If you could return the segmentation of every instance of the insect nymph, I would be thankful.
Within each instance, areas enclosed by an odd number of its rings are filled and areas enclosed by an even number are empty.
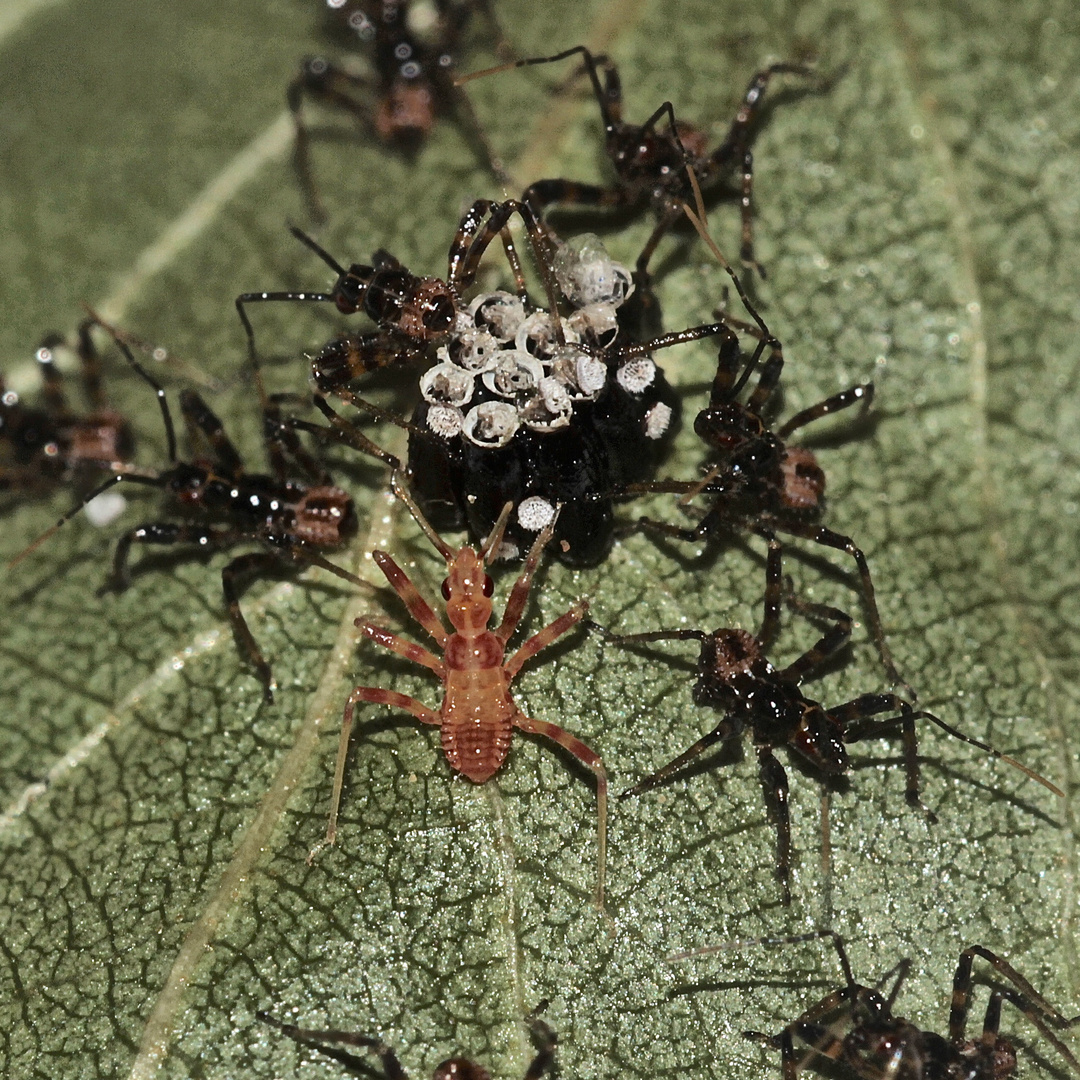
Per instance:
[[[447,631],[439,617],[390,555],[376,550],[373,559],[413,616],[435,641],[443,653],[442,657],[365,619],[355,620],[365,637],[434,672],[445,686],[444,698],[438,712],[405,694],[381,688],[359,686],[352,691],[344,709],[326,844],[334,842],[355,705],[364,702],[388,705],[410,712],[417,720],[440,728],[442,746],[451,768],[479,784],[496,774],[509,752],[513,729],[541,735],[561,745],[595,774],[597,785],[598,844],[597,904],[603,907],[606,842],[607,777],[601,758],[581,741],[553,723],[525,716],[514,701],[509,686],[525,662],[577,625],[589,610],[583,600],[527,640],[506,660],[505,647],[524,614],[534,573],[554,530],[554,519],[540,532],[513,587],[499,627],[490,631],[494,583],[484,568],[499,548],[512,507],[508,502],[488,539],[478,551],[466,545],[455,551],[434,531],[405,489],[395,481],[394,489],[447,563],[448,574],[441,587],[452,631]]]

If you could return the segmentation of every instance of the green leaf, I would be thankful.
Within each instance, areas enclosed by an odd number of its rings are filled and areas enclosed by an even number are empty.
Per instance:
[[[793,763],[794,905],[784,910],[772,872],[775,844],[751,754],[611,808],[608,925],[589,902],[595,871],[595,800],[589,777],[540,742],[520,737],[499,777],[480,788],[450,776],[433,732],[377,710],[366,710],[350,760],[339,846],[305,862],[325,827],[339,713],[350,684],[386,685],[436,702],[434,683],[356,639],[352,619],[362,611],[404,628],[406,617],[387,590],[360,597],[317,574],[252,590],[244,606],[282,687],[272,708],[235,652],[219,593],[222,558],[160,564],[120,597],[95,595],[118,533],[157,512],[149,495],[103,531],[78,521],[3,578],[0,844],[0,1058],[9,1076],[340,1076],[341,1069],[254,1021],[254,1011],[382,1036],[416,1079],[456,1052],[517,1078],[533,1052],[521,1018],[546,997],[563,1076],[778,1076],[778,1055],[740,1039],[743,1029],[775,1031],[840,979],[826,947],[749,947],[672,965],[665,955],[708,943],[832,926],[847,938],[858,977],[871,983],[903,956],[914,958],[898,1011],[943,1032],[956,954],[973,941],[1005,954],[1065,1013],[1078,1005],[1074,785],[1078,668],[1077,238],[1080,38],[1073,6],[835,3],[503,3],[499,15],[521,52],[538,55],[585,40],[618,60],[631,121],[665,100],[720,138],[749,75],[762,63],[812,50],[838,79],[828,94],[777,93],[755,151],[758,254],[771,272],[756,294],[786,353],[786,414],[859,381],[876,381],[875,423],[825,422],[815,444],[829,476],[828,522],[867,551],[897,663],[929,709],[1069,788],[1066,802],[932,727],[922,733],[924,799],[941,817],[936,827],[904,805],[900,746],[884,739],[860,746],[849,783],[831,796],[831,863],[823,867],[819,783]],[[260,452],[232,297],[245,289],[325,286],[326,269],[287,235],[283,223],[305,217],[291,173],[283,91],[299,56],[320,46],[318,4],[100,1],[92,5],[25,3],[0,29],[4,148],[0,176],[0,366],[19,391],[33,386],[31,352],[46,329],[73,326],[86,299],[184,362],[163,377],[198,374],[247,454]],[[626,652],[580,636],[532,662],[517,684],[523,709],[564,726],[604,755],[616,793],[686,747],[715,721],[690,703],[692,649]],[[343,116],[321,116],[344,137],[316,142],[315,164],[332,219],[320,240],[343,261],[386,247],[419,272],[439,273],[462,204],[496,192],[453,125],[440,126],[413,166],[354,137]],[[701,557],[631,535],[598,571],[542,570],[527,631],[586,595],[598,622],[630,631],[678,624],[757,626],[763,575],[760,545],[734,543]],[[603,178],[595,107],[584,92],[551,99],[544,92],[565,70],[505,74],[474,84],[477,112],[522,182],[550,175]],[[377,580],[365,552],[384,545],[436,596],[440,561],[382,490],[383,473],[361,464],[346,473],[366,522],[344,562]],[[330,314],[283,306],[255,313],[277,389],[304,389],[303,360],[340,325]],[[663,264],[661,295],[669,328],[706,321],[725,280],[697,243]],[[860,613],[848,559],[793,542],[785,565],[805,595]],[[887,686],[863,630],[848,661],[813,685],[827,704]],[[159,416],[143,385],[111,371],[109,389],[138,422],[141,461],[163,460]],[[22,502],[4,516],[3,554],[14,555],[68,504],[61,494]],[[686,347],[663,360],[694,415],[715,359],[708,347]],[[1005,1012],[1029,1078],[1065,1067],[1018,1012]],[[647,220],[606,236],[615,257],[631,261],[650,230]],[[693,477],[703,454],[687,430],[665,472]],[[792,658],[813,643],[813,629],[794,620],[776,653]],[[737,214],[725,205],[711,215],[718,242],[734,251]]]

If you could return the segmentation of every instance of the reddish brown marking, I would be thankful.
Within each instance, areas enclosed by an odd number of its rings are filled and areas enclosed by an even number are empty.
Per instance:
[[[822,502],[826,482],[824,474],[811,451],[803,447],[793,446],[786,449],[780,461],[780,471],[781,475],[780,496],[782,505],[788,508],[798,510],[817,510]]]
[[[389,704],[406,710],[422,722],[439,726],[443,749],[450,767],[478,784],[493,777],[509,753],[513,727],[549,738],[571,753],[597,776],[598,849],[597,904],[603,908],[606,849],[607,776],[600,756],[557,725],[525,716],[514,702],[509,686],[524,662],[575,626],[587,614],[588,604],[581,602],[522,644],[508,662],[503,649],[524,613],[532,581],[542,553],[553,534],[555,519],[537,537],[508,601],[502,622],[496,630],[490,630],[493,586],[485,565],[500,543],[512,506],[508,503],[487,542],[479,552],[468,546],[453,551],[430,527],[406,491],[394,488],[447,562],[448,571],[443,586],[447,617],[454,629],[448,634],[439,618],[391,556],[379,550],[372,557],[413,616],[442,648],[443,658],[364,619],[355,620],[364,635],[384,647],[433,671],[444,684],[444,697],[438,713],[403,694],[377,688],[356,687],[345,706],[326,843],[334,843],[355,704],[362,702]]]
[[[340,489],[330,486],[308,488],[295,510],[295,535],[300,539],[321,547],[333,547],[343,543],[343,533],[354,525],[352,502],[348,495]]]
[[[375,115],[375,126],[379,137],[386,141],[413,135],[421,137],[429,133],[434,123],[435,108],[431,93],[426,84],[414,85],[404,82],[396,82],[388,97],[379,102]]]

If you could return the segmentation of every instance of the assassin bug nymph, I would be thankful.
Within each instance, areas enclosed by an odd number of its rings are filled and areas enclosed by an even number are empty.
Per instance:
[[[776,63],[757,72],[751,80],[725,138],[710,152],[705,132],[677,119],[671,102],[665,102],[641,125],[623,121],[621,83],[616,66],[606,57],[593,55],[586,46],[575,46],[552,56],[518,60],[460,78],[457,85],[511,68],[556,62],[574,56],[581,56],[602,118],[605,151],[617,179],[609,188],[562,179],[534,181],[521,197],[541,214],[550,205],[582,205],[635,212],[652,205],[659,219],[637,262],[635,278],[642,287],[648,282],[648,264],[661,239],[676,225],[683,215],[682,204],[691,200],[693,188],[686,171],[692,170],[696,184],[723,192],[725,183],[737,176],[742,226],[740,256],[743,263],[765,273],[754,257],[752,222],[753,159],[751,149],[766,90],[772,78],[779,73],[813,77],[813,68],[797,63]]]
[[[781,1050],[783,1080],[796,1080],[802,1068],[819,1060],[824,1066],[839,1062],[864,1080],[1005,1080],[1016,1072],[1017,1054],[1011,1042],[999,1033],[1002,1003],[1008,1001],[1020,1010],[1077,1073],[1080,1063],[1064,1043],[1049,1028],[1065,1029],[1080,1023],[1080,1017],[1066,1018],[1003,958],[980,944],[963,949],[955,969],[947,1037],[923,1029],[892,1011],[911,966],[910,959],[903,959],[871,987],[856,983],[840,934],[829,930],[800,935],[731,943],[680,954],[674,960],[745,945],[783,945],[830,938],[836,950],[846,983],[810,1007],[775,1036],[745,1031],[743,1036]],[[985,961],[1012,986],[993,983],[980,1035],[972,1039],[966,1032],[973,990],[973,964],[976,957]],[[882,989],[891,978],[896,981],[886,993]],[[806,1047],[799,1053],[796,1042]]]
[[[14,565],[66,523],[95,497],[123,481],[159,488],[169,496],[181,521],[148,521],[125,533],[116,545],[111,576],[105,588],[121,591],[130,585],[129,556],[132,544],[190,544],[203,553],[254,541],[267,549],[237,556],[222,569],[222,586],[237,646],[256,671],[268,703],[273,700],[274,681],[271,670],[247,624],[239,604],[244,585],[257,576],[272,574],[297,562],[316,565],[353,584],[363,585],[360,579],[321,557],[319,551],[339,547],[355,529],[356,519],[351,497],[335,486],[299,442],[295,430],[281,418],[277,401],[263,399],[264,432],[273,471],[271,475],[249,473],[219,420],[196,391],[185,389],[180,393],[180,405],[190,443],[196,451],[194,461],[179,461],[172,418],[163,388],[142,368],[118,334],[95,317],[93,321],[108,329],[133,370],[156,391],[166,431],[169,466],[157,471],[113,461],[114,473],[9,564]],[[288,478],[288,458],[306,476],[303,481]],[[256,369],[256,384],[263,390]]]
[[[130,460],[134,442],[128,421],[109,405],[102,385],[100,358],[91,334],[92,320],[84,320],[78,327],[75,349],[80,363],[83,391],[92,412],[82,414],[71,407],[64,385],[64,377],[54,360],[57,349],[65,343],[60,335],[49,334],[34,353],[42,381],[42,404],[35,406],[24,401],[15,391],[7,389],[0,375],[0,492],[46,493],[71,480],[76,488],[86,491],[88,477],[110,468],[114,462]]]
[[[334,1043],[366,1049],[380,1060],[385,1080],[408,1080],[408,1076],[392,1048],[380,1040],[361,1034],[347,1031],[306,1029],[278,1020],[263,1010],[256,1013],[257,1019],[279,1030],[286,1036],[366,1075],[372,1071],[367,1061],[347,1051],[325,1044]],[[548,1004],[545,1000],[525,1019],[537,1046],[537,1052],[523,1075],[523,1080],[538,1080],[553,1064],[557,1040],[556,1033],[537,1016]],[[441,1062],[434,1070],[431,1080],[490,1080],[490,1074],[485,1068],[466,1058],[457,1057]]]
[[[523,715],[510,694],[510,684],[525,662],[577,625],[588,611],[587,601],[580,601],[563,615],[525,641],[507,661],[504,650],[525,612],[533,577],[544,549],[555,531],[552,520],[537,537],[508,598],[501,623],[493,630],[487,628],[493,613],[494,583],[485,568],[498,551],[513,504],[508,503],[480,551],[467,546],[455,550],[436,533],[395,475],[394,491],[447,563],[448,573],[442,586],[450,632],[390,555],[377,549],[372,557],[415,620],[427,631],[442,652],[442,657],[365,619],[355,620],[363,635],[395,653],[431,670],[445,686],[442,704],[437,711],[404,694],[381,688],[356,686],[345,705],[325,845],[334,844],[355,707],[363,702],[390,706],[408,712],[420,722],[439,727],[442,747],[450,767],[476,783],[483,783],[497,772],[509,752],[513,729],[540,735],[560,745],[595,774],[597,790],[598,846],[596,904],[603,910],[606,849],[607,776],[601,758],[579,739],[550,722]]]
[[[311,171],[308,128],[303,119],[302,105],[305,97],[352,114],[379,140],[395,146],[411,157],[427,137],[439,115],[452,115],[475,145],[492,175],[505,187],[510,181],[501,162],[493,153],[465,91],[454,83],[454,65],[466,27],[475,11],[484,17],[492,32],[500,56],[512,55],[487,0],[435,0],[436,22],[432,32],[420,35],[409,25],[416,8],[410,0],[328,0],[335,24],[370,48],[374,76],[359,73],[348,61],[336,62],[322,55],[306,57],[286,93],[296,130],[294,162],[312,214],[319,221],[326,217]]]
[[[247,304],[268,302],[333,303],[342,315],[364,314],[377,324],[378,330],[337,337],[312,358],[312,378],[320,392],[332,393],[361,408],[367,407],[346,389],[348,383],[377,368],[405,364],[425,357],[431,348],[446,341],[463,313],[462,294],[474,282],[481,259],[495,237],[500,235],[520,293],[525,291],[524,277],[507,223],[514,214],[520,216],[536,249],[550,308],[556,309],[556,285],[543,257],[547,237],[529,209],[514,201],[498,203],[480,198],[464,213],[448,251],[447,279],[412,274],[396,257],[381,249],[374,253],[371,265],[353,263],[347,269],[302,230],[290,226],[291,233],[338,275],[330,292],[303,290],[242,293],[234,302],[247,338],[249,357],[256,364],[255,334],[246,309]]]
[[[1013,766],[1061,797],[1064,793],[1034,771],[980,741],[966,735],[924,710],[915,711],[905,700],[892,693],[867,693],[843,704],[827,707],[805,696],[799,686],[804,678],[844,648],[850,636],[852,619],[840,610],[786,596],[789,606],[810,619],[832,623],[814,646],[784,668],[775,668],[765,655],[764,642],[776,634],[781,581],[779,551],[769,548],[765,613],[762,629],[756,637],[742,629],[723,628],[708,632],[698,629],[662,630],[621,636],[602,629],[607,641],[623,646],[669,640],[701,642],[693,702],[724,714],[715,727],[680,755],[619,796],[620,800],[643,793],[663,782],[712,745],[749,734],[757,756],[761,785],[775,816],[777,832],[776,872],[782,888],[784,904],[790,904],[790,857],[791,839],[787,773],[773,751],[785,745],[826,778],[843,776],[849,771],[848,744],[891,734],[899,724],[902,729],[908,805],[923,809],[932,823],[937,818],[921,801],[916,721],[923,720]]]
[[[786,444],[787,436],[815,421],[860,403],[865,410],[873,400],[873,383],[857,385],[803,409],[772,432],[766,418],[770,400],[776,394],[784,364],[782,343],[771,333],[707,231],[702,217],[684,204],[683,210],[732,280],[755,325],[723,316],[717,365],[708,405],[695,417],[694,430],[718,458],[703,478],[695,481],[662,480],[625,485],[624,495],[654,492],[681,493],[683,508],[699,494],[712,495],[714,500],[693,528],[642,517],[637,525],[655,533],[694,543],[746,531],[762,537],[778,558],[782,548],[777,533],[793,536],[851,555],[858,571],[871,634],[889,680],[914,699],[916,693],[901,677],[890,655],[866,556],[853,540],[818,523],[824,508],[825,475],[810,448]],[[763,631],[767,642],[778,625],[779,590],[766,591],[766,615]],[[747,331],[758,339],[752,355],[744,355],[735,329]],[[756,386],[742,403],[738,398],[762,363]],[[700,212],[702,200],[693,182]]]

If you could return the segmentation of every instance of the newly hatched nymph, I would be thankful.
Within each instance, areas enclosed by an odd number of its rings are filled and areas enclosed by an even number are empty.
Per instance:
[[[442,746],[451,767],[478,784],[492,778],[508,755],[513,728],[547,737],[566,749],[595,774],[597,783],[598,841],[597,905],[603,908],[606,841],[607,777],[601,758],[581,741],[555,724],[525,716],[512,699],[510,684],[525,662],[581,622],[589,607],[583,600],[523,643],[507,661],[504,649],[524,614],[534,574],[544,548],[553,536],[555,517],[540,532],[513,587],[499,627],[489,631],[494,583],[484,567],[498,550],[513,505],[508,502],[489,537],[479,551],[465,545],[455,551],[433,529],[402,485],[395,479],[394,490],[448,564],[448,574],[442,586],[451,633],[390,555],[378,549],[372,557],[413,616],[438,644],[442,657],[363,618],[355,621],[364,636],[436,673],[446,689],[438,712],[409,696],[383,688],[356,687],[345,704],[326,843],[334,842],[355,705],[361,702],[389,705],[408,712],[421,722],[440,727]]]

